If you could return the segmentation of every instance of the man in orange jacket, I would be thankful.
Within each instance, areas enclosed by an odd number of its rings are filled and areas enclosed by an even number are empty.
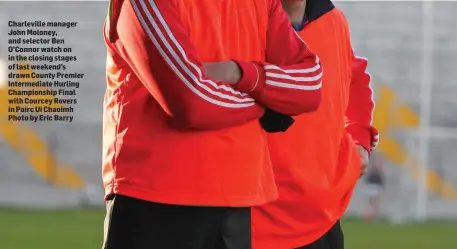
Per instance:
[[[378,137],[376,130],[371,124],[374,105],[370,83],[370,75],[366,72],[367,61],[355,55],[352,49],[347,21],[342,13],[328,0],[289,1],[284,0],[283,4],[298,33],[319,57],[326,72],[323,78],[323,100],[319,109],[315,112],[294,117],[295,123],[286,133],[267,134],[273,168],[279,196],[278,200],[252,209],[253,249],[340,249],[344,248],[342,231],[339,222],[349,203],[354,188],[361,174],[365,172],[370,150],[376,145]]]
[[[185,0],[111,0],[104,32],[104,37],[108,52],[107,61],[107,87],[104,103],[103,134],[103,178],[107,204],[104,249],[247,249],[251,248],[251,207],[264,204],[277,198],[277,192],[272,171],[266,136],[259,121],[267,109],[289,115],[295,115],[316,110],[320,104],[322,70],[319,60],[293,30],[279,0]]]

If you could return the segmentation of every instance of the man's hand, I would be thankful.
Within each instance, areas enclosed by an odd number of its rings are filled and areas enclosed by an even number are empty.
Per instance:
[[[203,67],[207,76],[213,79],[225,82],[231,85],[235,85],[241,78],[242,74],[241,70],[237,64],[233,61],[223,61],[221,62],[220,62],[203,63]]]
[[[361,145],[357,145],[358,151],[360,157],[361,163],[361,175],[363,175],[367,172],[369,161],[369,154],[367,150],[362,146]]]

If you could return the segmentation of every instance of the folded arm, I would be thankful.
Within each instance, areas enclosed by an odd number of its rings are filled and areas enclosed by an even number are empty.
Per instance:
[[[119,8],[120,12],[116,21],[116,26],[117,38],[112,45],[120,55],[129,65],[146,88],[153,94],[155,85],[159,88],[167,103],[175,120],[189,128],[204,129],[217,129],[239,125],[262,116],[264,112],[264,107],[247,94],[234,89],[228,82],[218,81],[207,76],[200,61],[198,60],[197,51],[180,19],[177,10],[177,0],[153,0],[147,1],[131,0],[129,1],[115,1],[120,4]],[[251,79],[245,77],[237,83],[241,85],[250,84]]]
[[[322,69],[318,57],[311,51],[307,45],[297,34],[293,29],[289,20],[281,5],[280,0],[269,0],[270,8],[267,38],[266,57],[266,62],[237,62],[243,70],[244,74],[243,78],[250,75],[257,75],[254,81],[244,80],[234,86],[238,90],[248,93],[254,98],[269,108],[287,115],[295,115],[316,110],[320,104],[322,96],[321,88],[322,84]]]

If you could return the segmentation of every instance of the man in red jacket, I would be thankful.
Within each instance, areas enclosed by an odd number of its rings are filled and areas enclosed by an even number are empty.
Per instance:
[[[361,174],[365,174],[369,151],[377,144],[377,131],[371,124],[374,105],[370,83],[370,75],[366,72],[367,61],[355,55],[352,49],[347,21],[342,13],[328,0],[284,1],[284,6],[298,33],[319,57],[326,72],[323,78],[323,101],[317,111],[294,117],[295,123],[286,133],[267,134],[273,168],[279,196],[278,200],[252,209],[253,249],[340,249],[344,247],[342,231],[339,222],[344,213],[351,198],[352,192]]]
[[[292,122],[288,116],[316,110],[320,104],[322,69],[318,59],[292,29],[279,0],[227,0],[223,1],[205,0],[112,0],[104,32],[108,52],[107,63],[107,89],[104,103],[103,134],[103,180],[106,194],[107,208],[104,249],[251,249],[251,218],[250,207],[267,203],[277,198],[277,191],[272,172],[266,137],[259,120],[268,108],[267,118],[262,119],[262,124]],[[274,111],[280,112],[285,115],[268,115]]]

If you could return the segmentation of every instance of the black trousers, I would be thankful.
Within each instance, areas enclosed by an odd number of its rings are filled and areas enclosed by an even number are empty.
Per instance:
[[[184,206],[155,203],[120,195],[110,197],[106,203],[107,211],[105,222],[103,249],[251,249],[251,212],[250,208]]]
[[[331,229],[318,240],[308,245],[298,248],[296,249],[344,249],[344,237],[342,229],[339,220]]]

